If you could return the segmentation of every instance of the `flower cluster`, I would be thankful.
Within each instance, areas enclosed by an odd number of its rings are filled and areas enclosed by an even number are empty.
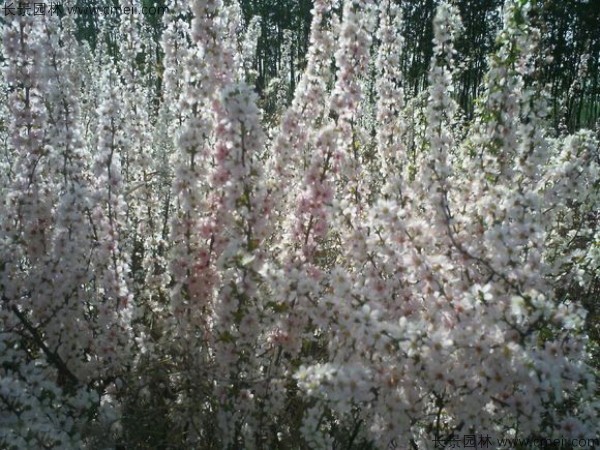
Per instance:
[[[590,365],[590,321],[585,309],[599,282],[600,145],[592,130],[554,136],[548,125],[548,94],[535,78],[539,32],[530,21],[531,1],[505,0],[502,27],[472,119],[465,120],[452,88],[460,70],[454,43],[462,28],[457,7],[441,1],[433,22],[433,50],[426,89],[415,97],[408,96],[401,62],[404,51],[402,6],[390,0],[314,0],[306,62],[298,63],[288,42],[277,78],[265,93],[253,90],[261,17],[245,21],[237,2],[170,0],[159,44],[143,16],[124,15],[115,22],[100,19],[94,44],[79,40],[77,20],[70,16],[13,16],[3,21],[0,126],[0,448],[184,447],[189,448],[426,448],[456,433],[588,438],[600,432],[596,373]],[[126,0],[123,7],[137,7],[141,1]],[[295,70],[304,67],[296,86]]]

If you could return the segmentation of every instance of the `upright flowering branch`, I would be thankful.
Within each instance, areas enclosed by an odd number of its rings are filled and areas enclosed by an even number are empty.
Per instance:
[[[332,8],[330,2],[316,1],[314,5],[309,49],[307,59],[307,68],[295,92],[293,101],[284,113],[270,145],[270,156],[266,163],[268,200],[267,206],[270,213],[270,225],[273,235],[269,252],[272,263],[264,270],[272,281],[273,314],[283,313],[272,329],[272,343],[276,345],[278,356],[276,360],[278,364],[272,367],[273,372],[284,373],[287,369],[280,355],[285,351],[296,357],[302,348],[303,325],[308,318],[301,303],[308,301],[306,295],[313,287],[310,280],[319,275],[311,264],[315,247],[315,222],[320,221],[316,229],[319,236],[324,236],[327,228],[327,198],[332,194],[326,178],[331,167],[333,152],[330,129],[326,139],[320,139],[316,134],[315,129],[328,123],[328,110],[321,97],[327,95],[328,69],[333,52],[334,36],[332,29]],[[322,152],[324,146],[329,149],[329,156]],[[315,144],[319,146],[319,152],[314,152]],[[295,214],[287,214],[283,211],[295,211]],[[303,277],[308,273],[313,273],[307,278]],[[289,185],[289,190],[280,188]],[[301,189],[303,182],[307,187]]]
[[[163,19],[164,30],[161,37],[161,49],[164,54],[161,81],[161,99],[179,99],[182,93],[184,82],[185,59],[188,53],[187,39],[190,25],[183,20],[182,16],[189,14],[189,6],[186,2],[171,0],[168,4],[168,10]],[[168,130],[171,135],[182,125],[187,109],[182,110],[177,102],[170,102],[160,101],[160,113],[166,122],[173,122],[175,130]]]
[[[202,181],[206,179],[206,164],[209,160],[208,141],[212,131],[212,119],[210,111],[211,99],[220,84],[217,77],[218,67],[210,68],[202,63],[203,57],[212,59],[221,52],[215,21],[219,6],[213,2],[205,4],[201,2],[194,7],[194,20],[188,34],[193,40],[194,45],[188,49],[182,61],[171,60],[175,67],[167,66],[166,71],[176,71],[178,64],[184,64],[184,86],[180,96],[180,108],[182,112],[178,123],[180,131],[177,137],[177,145],[181,152],[176,154],[174,187],[175,205],[176,209],[171,217],[171,237],[173,244],[171,263],[171,271],[174,284],[171,299],[172,310],[175,318],[184,322],[200,320],[185,316],[197,311],[203,317],[202,308],[197,304],[210,301],[212,268],[203,259],[208,259],[208,253],[203,257],[200,253],[205,243],[209,241],[212,231],[206,227],[200,228],[200,219],[205,205],[203,197],[206,193]],[[162,43],[166,54],[183,51],[177,47],[184,42],[177,42],[175,34],[172,41],[166,40]],[[185,30],[182,24],[177,27]]]
[[[510,162],[516,148],[516,134],[518,121],[519,101],[519,95],[523,85],[523,79],[518,68],[527,64],[527,59],[531,57],[528,38],[528,25],[525,21],[530,7],[530,3],[506,2],[503,11],[503,21],[504,27],[498,36],[496,43],[498,49],[490,58],[490,69],[486,75],[484,99],[482,104],[478,122],[482,125],[481,136],[486,138],[483,144],[487,150],[484,170],[496,179],[500,176],[510,177]]]
[[[131,258],[130,265],[135,284],[135,291],[141,290],[144,278],[143,270],[152,270],[151,266],[141,267],[145,252],[149,250],[144,248],[143,236],[155,233],[156,220],[161,220],[153,207],[157,201],[153,196],[152,181],[157,174],[153,171],[150,151],[151,141],[151,118],[154,114],[150,91],[153,77],[148,68],[154,67],[152,40],[145,34],[145,25],[140,14],[131,14],[120,17],[119,34],[127,38],[119,41],[119,54],[118,69],[122,85],[123,107],[123,122],[128,132],[124,136],[122,159],[124,182],[128,187],[124,194],[126,205],[126,234],[122,238],[123,249]],[[134,1],[124,1],[123,8],[140,9],[142,5]],[[142,58],[146,59],[142,65],[138,61]]]
[[[405,150],[401,137],[402,132],[400,128],[402,121],[398,120],[398,116],[404,107],[404,94],[402,86],[402,74],[399,67],[404,45],[404,40],[399,32],[402,28],[402,14],[399,6],[388,1],[380,3],[379,24],[376,36],[379,42],[375,66],[377,75],[375,88],[377,95],[376,111],[377,141],[377,149],[382,169],[382,175],[386,178],[398,179],[403,170],[403,161],[406,157]]]
[[[309,329],[323,317],[321,308],[315,308],[315,299],[319,297],[321,272],[316,263],[318,242],[323,242],[328,233],[333,187],[330,180],[334,169],[336,148],[335,135],[329,117],[329,107],[322,99],[328,96],[328,85],[331,81],[330,65],[335,46],[336,18],[331,1],[315,1],[306,68],[294,93],[291,105],[284,111],[269,147],[269,156],[266,166],[267,200],[266,209],[269,213],[270,247],[266,249],[267,261],[261,272],[268,281],[269,301],[264,303],[262,327],[266,329],[265,356],[268,360],[263,389],[265,400],[261,407],[265,411],[269,411],[273,421],[295,421],[294,427],[282,431],[279,436],[280,442],[293,444],[299,434],[301,412],[289,408],[299,400],[297,393],[288,389],[289,375],[305,353],[306,338],[311,339]]]
[[[598,181],[600,176],[599,143],[591,131],[583,130],[573,135],[556,139],[551,148],[553,152],[538,184],[538,188],[543,198],[544,209],[541,215],[543,221],[544,235],[542,259],[540,267],[544,270],[546,281],[557,293],[556,301],[568,309],[573,310],[581,306],[592,309],[599,278],[598,249],[599,236],[598,217],[597,213],[600,203],[600,185]],[[587,324],[595,323],[595,316],[591,314],[586,317]]]
[[[346,155],[340,166],[340,177],[346,182],[347,190],[346,198],[342,201],[342,209],[347,203],[357,209],[356,214],[360,217],[362,204],[368,197],[367,188],[361,175],[361,167],[363,163],[361,154],[366,143],[360,140],[360,133],[358,129],[358,118],[359,108],[364,95],[361,80],[365,78],[367,73],[373,34],[376,18],[376,11],[373,3],[369,1],[345,1],[343,9],[343,15],[340,31],[340,45],[335,54],[337,68],[335,85],[331,94],[331,110],[335,117],[339,135],[339,140],[338,144]]]
[[[257,71],[253,68],[256,57],[258,42],[261,32],[261,18],[258,16],[254,16],[247,25],[247,28],[239,45],[240,49],[237,55],[238,57],[239,73],[238,77],[246,80],[246,82],[251,83],[255,80],[258,74]]]
[[[325,122],[328,114],[328,109],[322,100],[327,94],[327,86],[329,74],[329,66],[334,49],[334,35],[331,29],[332,13],[330,2],[317,0],[314,4],[310,40],[310,45],[307,56],[307,67],[298,85],[291,105],[284,113],[278,128],[275,133],[272,146],[273,158],[269,159],[270,171],[275,178],[270,189],[274,202],[275,210],[287,209],[290,203],[295,205],[298,193],[295,189],[288,191],[277,189],[278,184],[297,185],[307,164],[308,148],[310,135],[314,128]],[[290,220],[284,216],[280,219],[286,221]]]
[[[192,44],[185,57],[185,84],[181,95],[182,125],[177,142],[180,151],[174,181],[174,191],[177,201],[171,232],[175,242],[171,264],[174,286],[171,298],[172,310],[178,325],[177,334],[179,341],[174,348],[174,359],[184,367],[180,377],[191,385],[203,384],[205,389],[229,392],[233,404],[207,403],[206,398],[182,395],[181,404],[192,406],[199,413],[194,417],[177,417],[182,428],[213,429],[214,433],[203,432],[189,435],[189,443],[210,440],[217,442],[235,442],[243,421],[230,415],[242,399],[235,399],[243,382],[232,379],[238,377],[237,372],[231,372],[233,361],[238,361],[240,372],[248,363],[255,372],[247,345],[241,342],[238,356],[231,337],[237,327],[245,331],[245,323],[257,325],[255,301],[240,301],[255,289],[252,283],[238,286],[240,278],[232,272],[234,262],[242,258],[243,249],[250,254],[261,244],[265,217],[260,199],[256,199],[254,180],[258,174],[254,154],[261,150],[262,140],[255,97],[244,84],[236,84],[237,69],[235,55],[236,43],[234,38],[239,26],[239,12],[235,6],[226,7],[219,2],[199,2],[192,7],[193,18],[189,31]],[[230,382],[208,383],[210,379],[232,380],[234,392],[230,391]],[[241,337],[256,342],[253,330]],[[243,204],[248,211],[236,218],[236,212]],[[219,436],[217,425],[225,434]],[[198,373],[204,373],[203,379],[198,379]],[[172,42],[165,42],[168,50]],[[230,307],[236,312],[232,317]],[[241,319],[248,316],[247,322]]]
[[[363,245],[369,233],[369,227],[365,222],[367,205],[371,196],[369,179],[365,171],[368,142],[359,117],[364,114],[361,106],[364,102],[366,95],[363,89],[364,80],[368,79],[369,61],[371,53],[372,41],[377,19],[377,11],[373,2],[367,1],[348,1],[344,3],[342,21],[340,27],[340,44],[335,54],[336,62],[336,81],[331,94],[331,108],[336,124],[334,138],[338,149],[333,155],[333,169],[337,186],[336,191],[333,196],[335,216],[333,222],[341,241],[349,240],[356,243],[352,246],[342,247],[342,265],[352,261],[363,261],[372,267],[373,263],[363,251]]]
[[[211,173],[207,166],[214,164],[210,150],[214,129],[213,107],[220,101],[216,95],[231,81],[234,68],[233,44],[227,39],[227,27],[231,25],[219,0],[195,3],[191,11],[195,15],[189,31],[193,44],[186,56],[185,86],[180,99],[180,107],[184,112],[183,121],[177,144],[180,149],[175,176],[174,188],[178,203],[178,209],[173,217],[171,234],[175,244],[173,250],[176,256],[171,260],[175,286],[173,291],[172,304],[175,317],[187,321],[206,321],[205,309],[210,303],[215,276],[212,262],[216,257],[213,250],[221,244],[215,241],[217,230],[208,212],[212,207],[207,199]],[[166,49],[174,43],[165,42]],[[222,13],[225,20],[217,19]],[[184,317],[191,314],[198,317]]]
[[[438,7],[434,22],[434,53],[429,74],[429,97],[426,112],[428,123],[427,122],[426,138],[429,145],[428,154],[424,161],[421,184],[431,197],[430,201],[435,209],[433,221],[445,222],[449,213],[448,197],[450,172],[450,153],[454,146],[454,141],[450,127],[451,122],[457,109],[457,105],[450,96],[453,89],[452,77],[453,59],[455,52],[453,42],[460,25],[458,13],[452,6],[444,2]],[[444,225],[435,223],[431,225]]]
[[[260,272],[266,255],[264,247],[267,238],[269,210],[260,162],[264,141],[256,95],[246,84],[229,85],[222,93],[222,110],[218,110],[217,140],[215,146],[216,173],[225,173],[224,177],[214,177],[211,204],[215,206],[213,217],[215,225],[214,251],[218,256],[215,264],[221,276],[214,309],[211,345],[217,354],[215,363],[216,391],[220,403],[218,417],[224,444],[234,443],[243,438],[243,442],[254,442],[257,447],[265,444],[265,422],[270,422],[264,410],[266,387],[262,378],[267,361],[261,360],[254,350],[264,345],[264,326],[269,320],[262,295]]]
[[[162,97],[173,102],[162,102],[160,113],[167,121],[167,133],[173,138],[170,160],[172,166],[171,191],[165,200],[164,223],[168,233],[167,272],[168,306],[162,314],[169,325],[163,326],[159,318],[155,335],[157,354],[149,354],[153,366],[161,373],[158,378],[165,387],[175,393],[177,405],[171,418],[174,433],[187,437],[188,446],[200,440],[207,442],[219,442],[217,434],[209,432],[217,429],[214,414],[208,412],[214,410],[214,401],[205,394],[212,390],[212,362],[207,342],[217,274],[212,263],[211,238],[214,231],[206,217],[210,212],[207,200],[209,190],[210,168],[213,163],[210,151],[214,128],[212,105],[220,90],[221,85],[217,72],[223,73],[218,62],[223,54],[222,23],[218,18],[221,12],[221,1],[200,2],[172,1],[164,17],[165,29],[161,44],[165,55],[163,76]],[[186,430],[207,430],[199,435]]]
[[[35,39],[42,34],[41,25],[29,17],[14,17],[3,29],[3,43],[5,59],[4,76],[8,86],[8,106],[11,120],[8,124],[10,146],[13,152],[12,157],[16,159],[12,193],[5,200],[5,209],[8,214],[3,216],[5,221],[5,235],[10,241],[23,243],[23,254],[5,258],[9,261],[18,261],[25,256],[34,262],[43,252],[46,239],[42,230],[49,222],[49,212],[46,205],[52,204],[50,188],[44,188],[44,126],[46,115],[42,100],[44,84],[43,77],[45,59],[40,56],[44,49],[42,43]],[[5,250],[10,251],[20,247],[9,247]],[[13,276],[19,277],[16,271]]]
[[[92,257],[95,271],[94,287],[96,291],[98,304],[94,305],[94,313],[98,315],[98,333],[102,334],[94,344],[98,357],[107,362],[114,369],[125,362],[119,358],[126,357],[129,344],[127,328],[133,306],[129,283],[129,268],[128,259],[123,247],[124,241],[123,237],[126,220],[126,209],[123,180],[124,172],[122,165],[126,132],[121,114],[122,108],[122,100],[118,85],[118,73],[111,61],[106,61],[102,85],[106,87],[98,108],[97,151],[94,163],[94,172],[97,182],[94,205],[90,213],[90,220],[93,225],[97,247]],[[109,332],[103,334],[107,327]]]

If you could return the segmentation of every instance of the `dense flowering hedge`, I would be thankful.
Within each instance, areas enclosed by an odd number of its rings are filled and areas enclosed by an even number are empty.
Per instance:
[[[399,61],[403,46],[401,9],[391,0],[315,0],[307,63],[292,97],[285,82],[290,65],[285,54],[280,76],[259,99],[251,84],[259,21],[243,26],[237,4],[215,0],[170,2],[159,49],[141,15],[123,15],[117,24],[102,19],[95,49],[78,39],[74,16],[7,16],[3,20],[0,192],[0,440],[1,448],[357,448],[429,448],[457,433],[552,438],[597,438],[600,426],[597,375],[590,363],[585,310],[577,293],[598,285],[600,260],[599,208],[600,200],[599,143],[593,131],[557,136],[547,131],[548,97],[534,76],[541,62],[538,32],[528,22],[530,1],[506,0],[503,25],[473,120],[466,123],[453,98],[453,81],[460,72],[453,43],[462,28],[455,6],[441,2],[434,21],[434,49],[427,91],[414,98],[405,98]]]

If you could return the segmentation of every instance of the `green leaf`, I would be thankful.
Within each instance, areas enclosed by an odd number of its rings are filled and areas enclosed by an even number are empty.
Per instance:
[[[267,307],[272,309],[274,312],[281,313],[287,312],[289,308],[288,304],[284,303],[275,302],[271,301],[266,304]]]
[[[234,338],[233,337],[229,331],[225,331],[221,333],[219,337],[219,341],[227,343],[232,343],[234,342]]]

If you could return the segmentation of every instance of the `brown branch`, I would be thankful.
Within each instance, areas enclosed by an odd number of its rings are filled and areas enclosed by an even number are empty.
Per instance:
[[[52,351],[45,343],[40,333],[29,321],[21,311],[14,304],[11,308],[12,310],[23,325],[31,335],[35,342],[47,357],[48,362],[52,364],[59,372],[59,379],[64,379],[69,381],[69,386],[74,387],[80,384],[79,380],[57,353]],[[7,299],[3,297],[5,302]]]

